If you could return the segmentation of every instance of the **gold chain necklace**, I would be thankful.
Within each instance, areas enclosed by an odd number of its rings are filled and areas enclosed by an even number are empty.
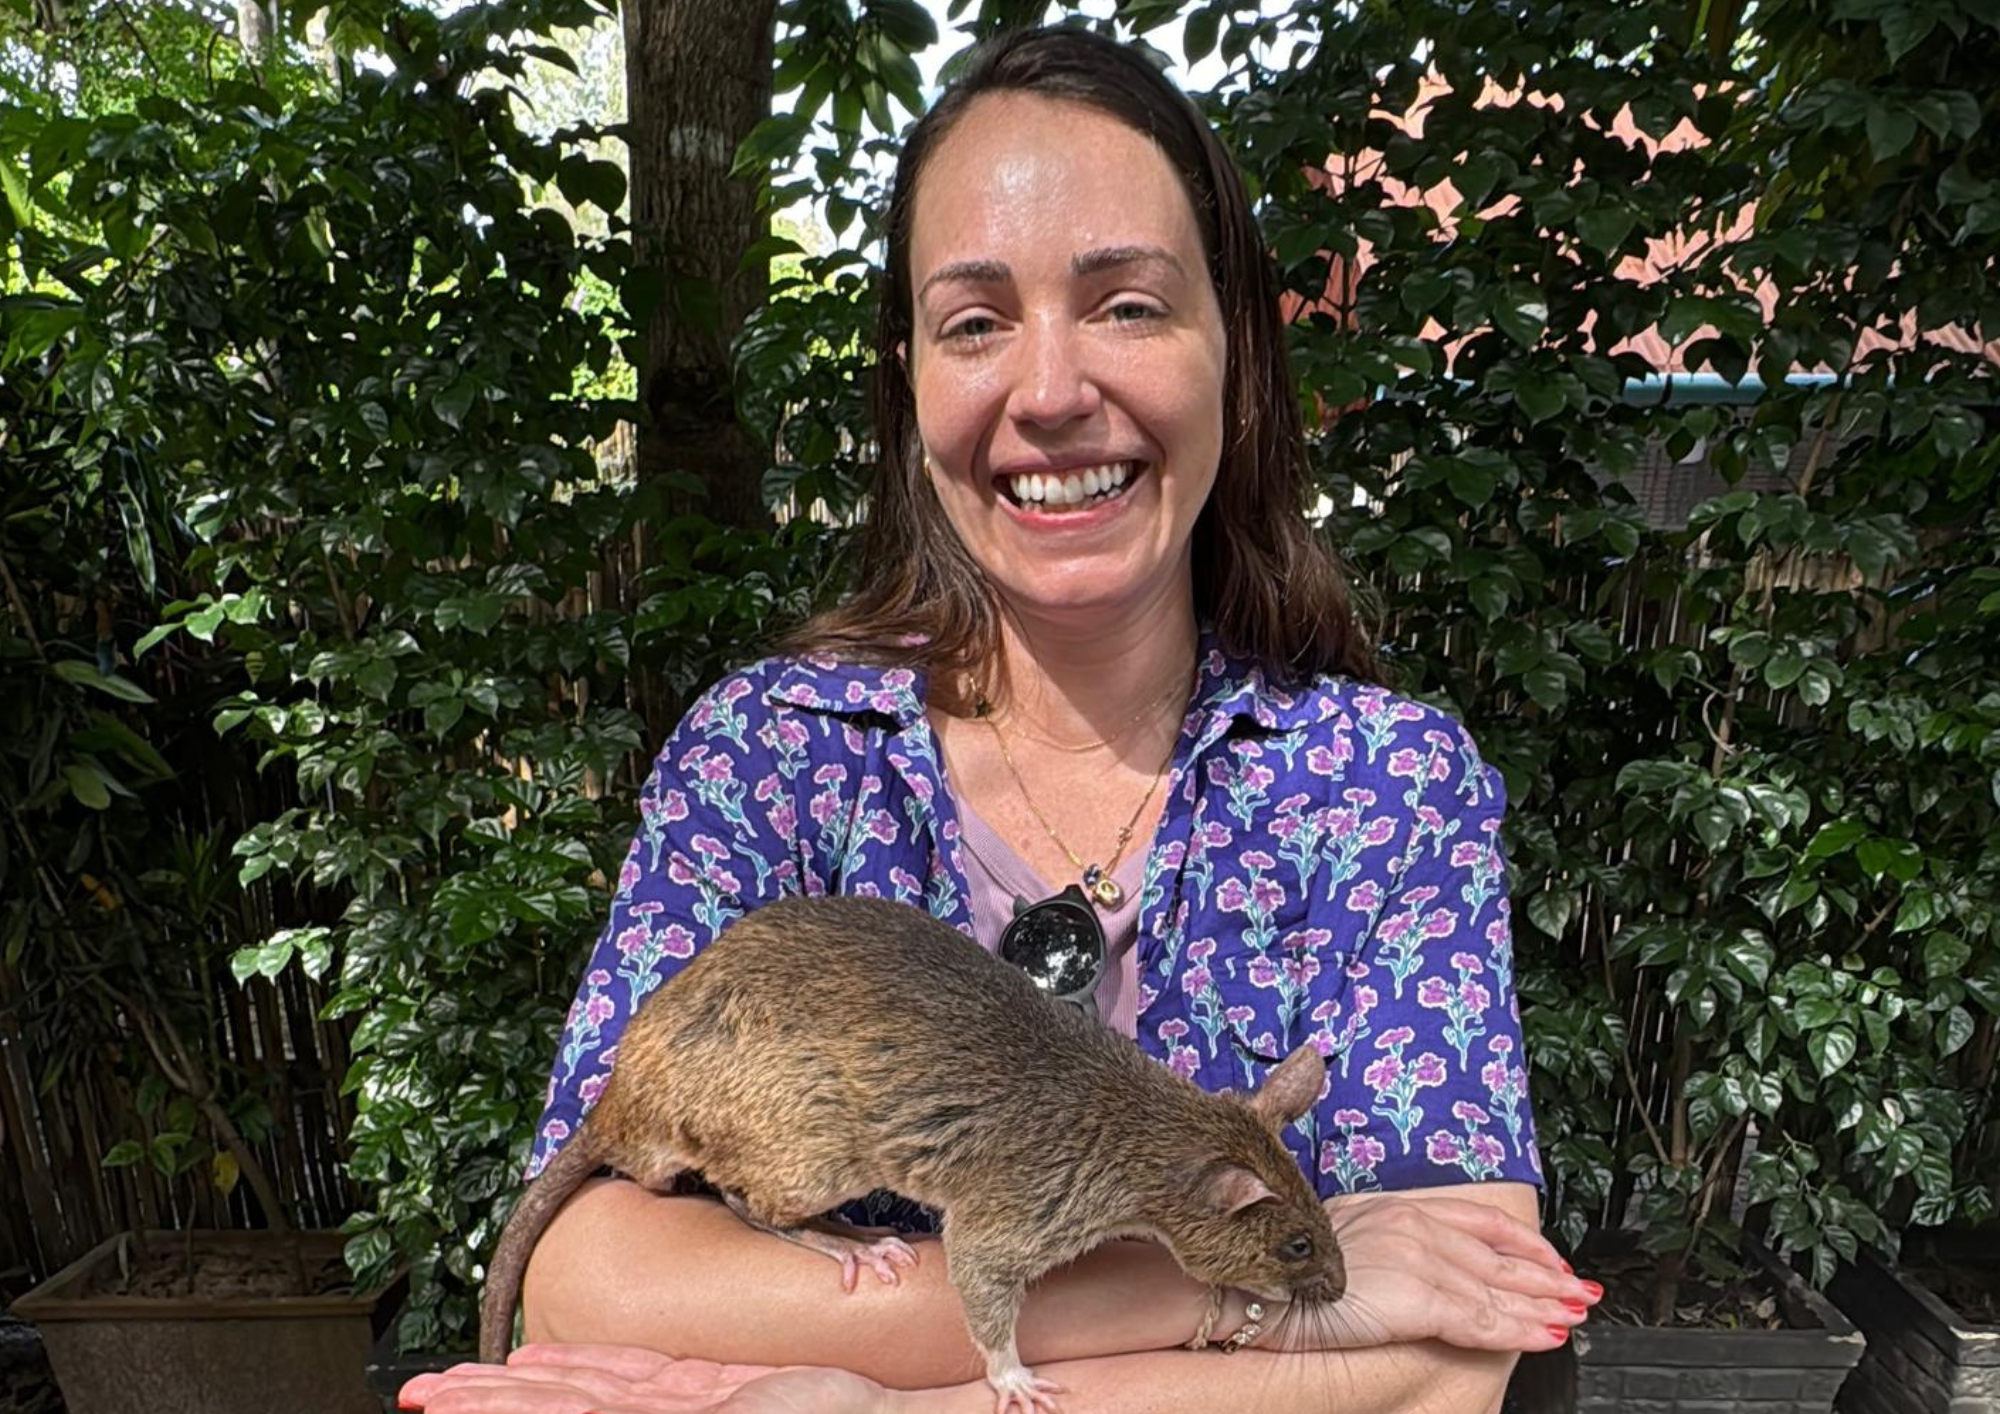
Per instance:
[[[1104,865],[1087,863],[1063,841],[1036,804],[995,720],[981,710],[975,715],[988,726],[1027,806],[1048,837],[1079,871],[1083,889],[1101,909],[1116,909],[1123,901],[1124,893],[1111,876],[1130,842],[1137,825],[1170,766],[1179,737],[1178,730],[1139,804],[1124,826],[1118,830],[1115,850]]]
[[[1136,726],[1152,714],[1182,688],[1182,680],[1177,679],[1112,733],[1093,741],[1077,745],[1067,745],[1031,732],[1016,730],[1018,735],[1045,747],[1068,754],[1078,754],[1103,748],[1121,739]],[[989,720],[995,709],[989,699],[981,695],[975,700],[975,716]]]

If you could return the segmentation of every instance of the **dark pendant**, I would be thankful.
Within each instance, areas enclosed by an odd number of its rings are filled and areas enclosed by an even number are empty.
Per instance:
[[[1123,902],[1123,892],[1119,885],[1097,865],[1091,865],[1085,870],[1082,880],[1086,891],[1100,908],[1115,909]]]

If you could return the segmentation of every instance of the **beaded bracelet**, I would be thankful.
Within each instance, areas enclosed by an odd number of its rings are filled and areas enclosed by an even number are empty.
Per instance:
[[[1211,1342],[1210,1336],[1224,1309],[1227,1295],[1222,1287],[1213,1287],[1211,1293],[1210,1304],[1194,1336],[1184,1347],[1191,1350],[1203,1350],[1213,1345],[1227,1354],[1233,1354],[1253,1343],[1263,1332],[1263,1322],[1266,1312],[1262,1303],[1254,1298],[1246,1304],[1244,1324],[1235,1332],[1219,1341]]]

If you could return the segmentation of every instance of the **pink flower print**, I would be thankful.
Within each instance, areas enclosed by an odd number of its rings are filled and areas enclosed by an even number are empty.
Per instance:
[[[728,846],[713,836],[700,834],[696,834],[691,841],[691,847],[706,860],[712,861],[726,857],[729,852]]]
[[[1375,1048],[1379,1050],[1388,1050],[1406,1045],[1413,1041],[1415,1034],[1413,1028],[1406,1025],[1392,1028],[1378,1036],[1375,1042]]]
[[[1256,1016],[1253,1008],[1246,1006],[1236,1006],[1227,1008],[1224,1014],[1225,1021],[1231,1028],[1239,1031]]]
[[[1381,1058],[1369,1065],[1364,1071],[1364,1083],[1377,1092],[1384,1092],[1394,1088],[1403,1071],[1403,1063],[1400,1057],[1392,1054]]]
[[[567,1122],[558,1118],[547,1121],[542,1130],[542,1137],[553,1143],[558,1143],[568,1138],[571,1132],[570,1127]]]
[[[1189,1034],[1189,1022],[1180,1018],[1173,1018],[1161,1023],[1156,1033],[1160,1040],[1170,1043],[1177,1042]]]
[[[1383,941],[1393,945],[1400,944],[1405,935],[1409,933],[1416,922],[1415,912],[1403,912],[1384,919],[1376,930]]]
[[[1215,940],[1211,938],[1203,938],[1188,944],[1187,955],[1190,961],[1204,961],[1215,954],[1217,945]]]
[[[1477,975],[1482,974],[1484,970],[1483,964],[1477,956],[1466,952],[1453,953],[1450,964],[1462,973]]]
[[[1210,853],[1228,849],[1233,842],[1234,837],[1228,826],[1216,821],[1206,821],[1196,833],[1196,840],[1202,851]]]
[[[1383,893],[1379,884],[1373,879],[1366,879],[1347,892],[1346,907],[1349,911],[1360,913],[1370,913],[1376,911],[1383,903]]]
[[[895,823],[886,811],[871,811],[867,817],[866,830],[868,837],[879,843],[888,844],[894,843],[899,837],[899,831]]]
[[[1253,986],[1262,989],[1274,988],[1280,985],[1282,973],[1278,965],[1265,955],[1259,955],[1251,961],[1249,968],[1249,977]]]
[[[689,718],[690,727],[705,728],[713,722],[717,715],[716,705],[705,696],[698,701]]]
[[[668,924],[659,937],[659,943],[663,953],[674,958],[684,959],[692,956],[695,950],[695,937],[691,931],[679,923]]]
[[[1217,906],[1226,911],[1243,911],[1249,900],[1249,892],[1240,878],[1232,877],[1224,880],[1217,892]]]
[[[857,680],[848,682],[845,687],[844,696],[846,702],[850,705],[859,706],[866,700],[868,694],[865,684]]]
[[[1372,848],[1377,848],[1389,842],[1394,836],[1396,827],[1394,818],[1389,816],[1381,816],[1370,821],[1363,832],[1362,838],[1365,845]]]
[[[1317,953],[1331,941],[1332,935],[1330,930],[1321,928],[1309,928],[1292,932],[1284,941],[1284,946],[1294,952]]]
[[[679,761],[679,767],[683,775],[698,774],[700,765],[710,754],[710,747],[705,744],[695,744],[685,751]]]
[[[669,881],[676,885],[685,887],[694,884],[699,877],[693,865],[683,856],[677,853],[669,859],[667,872]]]
[[[1353,989],[1354,1012],[1358,1016],[1365,1016],[1375,1008],[1379,1001],[1379,994],[1374,987],[1360,986]]]
[[[686,794],[678,790],[671,789],[666,792],[662,807],[660,818],[662,822],[671,824],[689,819],[690,811]]]
[[[1213,980],[1211,970],[1206,965],[1198,965],[1189,968],[1183,977],[1182,987],[1184,994],[1190,997],[1197,997],[1207,993],[1213,988]]]
[[[1293,989],[1299,992],[1305,992],[1322,971],[1319,959],[1315,954],[1308,952],[1289,956],[1284,960],[1283,969]]]
[[[776,725],[776,732],[779,743],[786,748],[795,749],[805,746],[809,740],[809,732],[805,724],[789,714],[780,716]]]
[[[1472,1125],[1484,1125],[1491,1122],[1491,1116],[1482,1108],[1473,1102],[1460,1100],[1454,1104],[1452,1110],[1453,1116]]]
[[[1484,857],[1487,847],[1480,841],[1461,841],[1453,846],[1449,857],[1451,866],[1455,868],[1465,868],[1477,865]]]
[[[579,1098],[586,1109],[594,1106],[601,1095],[609,1079],[608,1075],[600,1073],[587,1078],[579,1087]]]
[[[871,898],[881,898],[881,893],[879,885],[870,880],[855,883],[850,891],[853,896]]]
[[[730,680],[723,686],[721,694],[726,702],[733,703],[747,695],[751,690],[750,684],[745,680],[739,677]]]
[[[1327,830],[1332,837],[1339,840],[1345,840],[1355,835],[1360,827],[1360,819],[1358,811],[1351,809],[1335,809],[1327,812]]]
[[[836,793],[830,790],[819,792],[809,802],[808,809],[815,822],[822,827],[829,825],[841,812],[841,803]]]
[[[1377,801],[1377,795],[1373,790],[1365,787],[1350,787],[1342,791],[1342,799],[1359,811],[1374,807]]]
[[[1413,909],[1420,909],[1438,896],[1439,890],[1436,886],[1423,885],[1412,887],[1405,891],[1404,898]]]
[[[1435,807],[1424,805],[1416,808],[1415,815],[1422,832],[1436,835],[1444,833],[1444,821],[1441,813]]]
[[[1480,1073],[1481,1083],[1491,1092],[1497,1094],[1507,1087],[1509,1066],[1504,1059],[1496,1059],[1483,1066]]]
[[[1288,843],[1295,838],[1304,825],[1302,820],[1296,813],[1280,813],[1270,826],[1270,833],[1275,837]]]
[[[1484,934],[1490,947],[1498,947],[1504,944],[1511,944],[1510,924],[1504,916],[1489,923]]]
[[[852,723],[843,723],[841,730],[844,747],[850,756],[859,756],[867,749],[867,741],[864,732]]]
[[[1242,783],[1251,788],[1262,792],[1275,782],[1275,773],[1268,767],[1261,764],[1253,764],[1244,769],[1241,775]]]
[[[1329,777],[1336,775],[1343,758],[1331,747],[1324,745],[1316,745],[1308,749],[1305,760],[1310,773],[1318,776]],[[1336,738],[1336,742],[1343,742],[1345,738]]]
[[[1405,748],[1392,753],[1387,766],[1388,774],[1393,777],[1413,779],[1419,778],[1425,774],[1426,764],[1423,757],[1415,749]]]
[[[613,978],[609,970],[602,968],[596,968],[589,971],[586,977],[587,985],[594,988],[608,986]]]
[[[767,813],[767,820],[775,833],[781,839],[790,839],[796,835],[797,818],[795,806],[789,799],[780,799]]]
[[[610,998],[601,992],[592,991],[583,1004],[584,1017],[590,1026],[599,1028],[615,1014],[616,1006]]]
[[[885,715],[894,716],[902,704],[902,699],[898,694],[891,692],[881,692],[870,697],[870,705],[872,709]]]
[[[1458,990],[1458,998],[1472,1015],[1483,1015],[1490,1005],[1491,995],[1484,986],[1468,979],[1462,982]]]
[[[1349,1108],[1344,1108],[1336,1111],[1333,1117],[1333,1122],[1337,1127],[1346,1128],[1365,1126],[1367,1122],[1367,1116],[1361,1111]]]
[[[635,859],[628,857],[621,867],[617,888],[620,893],[628,893],[639,881],[642,876],[642,870]]]
[[[726,896],[740,893],[742,886],[737,877],[726,869],[715,865],[705,871],[705,879],[716,890]]]
[[[1452,765],[1450,759],[1442,753],[1432,758],[1430,769],[1430,777],[1433,782],[1440,782],[1450,778],[1452,771]]]
[[[1149,1010],[1158,996],[1158,989],[1149,983],[1140,983],[1137,995],[1136,1009],[1139,1014],[1143,1014]]]
[[[1282,885],[1267,877],[1258,876],[1252,879],[1250,890],[1254,910],[1261,916],[1268,917],[1274,913],[1284,904],[1286,896]],[[1271,867],[1267,857],[1264,867]]]
[[[914,797],[925,804],[931,803],[934,796],[933,783],[927,776],[913,775],[908,778],[909,787]]]
[[[1314,1022],[1323,1024],[1340,1016],[1343,1009],[1339,1000],[1330,998],[1318,1003],[1309,1014],[1309,1019]]]
[[[1348,1158],[1358,1167],[1371,1172],[1386,1158],[1386,1148],[1378,1140],[1363,1134],[1349,1136],[1347,1143]]]
[[[1459,1163],[1463,1152],[1458,1137],[1448,1131],[1441,1130],[1432,1133],[1427,1140],[1427,1155],[1431,1162],[1442,1165]]]
[[[812,779],[815,785],[843,784],[847,777],[847,768],[837,764],[828,764],[815,769]]]
[[[1371,969],[1367,962],[1357,957],[1349,962],[1345,970],[1345,975],[1351,979],[1359,979],[1369,976]]]
[[[914,895],[922,893],[922,882],[912,873],[899,867],[892,867],[890,871],[891,884],[900,892]]]
[[[1491,1134],[1481,1132],[1470,1135],[1467,1143],[1473,1157],[1481,1170],[1488,1172],[1498,1170],[1504,1160],[1505,1149],[1498,1139]]]
[[[643,924],[621,930],[615,941],[615,945],[621,956],[629,960],[635,953],[644,952],[650,941],[649,931]]]
[[[781,777],[775,773],[764,775],[752,789],[752,798],[761,803],[766,802],[780,794],[783,788]]]
[[[1243,853],[1240,859],[1243,866],[1254,871],[1267,871],[1276,867],[1276,860],[1269,854],[1260,850],[1251,850]]]
[[[1176,1074],[1192,1081],[1198,1068],[1199,1059],[1197,1050],[1190,1046],[1173,1046],[1167,1059],[1168,1068]]]
[[[1452,999],[1452,993],[1443,977],[1435,976],[1425,979],[1419,984],[1418,1001],[1420,1006],[1432,1009],[1438,1009],[1446,1007]]]
[[[716,755],[703,762],[699,770],[700,779],[713,783],[733,780],[735,763],[731,758],[721,755]]]
[[[1442,1058],[1431,1052],[1425,1052],[1418,1059],[1412,1073],[1418,1086],[1425,1088],[1435,1088],[1445,1083],[1446,1071]]]
[[[1505,1035],[1491,1037],[1486,1046],[1490,1052],[1503,1056],[1510,1054],[1514,1048],[1514,1042],[1511,1036]]]
[[[1297,793],[1286,798],[1278,804],[1276,808],[1278,812],[1289,815],[1296,815],[1302,811],[1306,805],[1310,803],[1310,796],[1304,793]]]

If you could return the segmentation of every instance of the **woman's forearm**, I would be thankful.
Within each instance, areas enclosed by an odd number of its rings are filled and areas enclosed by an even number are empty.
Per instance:
[[[891,1288],[864,1271],[853,1294],[842,1293],[837,1265],[824,1256],[753,1230],[712,1199],[659,1196],[627,1181],[601,1180],[586,1185],[564,1206],[536,1246],[523,1284],[527,1337],[536,1341],[616,1343],[741,1364],[840,1366],[899,1389],[927,1389],[976,1378],[984,1368],[970,1341],[939,1243],[918,1241],[919,1264]],[[1170,1347],[1191,1337],[1205,1309],[1206,1296],[1157,1245],[1122,1241],[1101,1249],[1033,1287],[1019,1323],[1018,1342],[1023,1360],[1038,1365]]]
[[[1254,1409],[1264,1414],[1490,1414],[1498,1409],[1516,1358],[1514,1354],[1466,1350],[1434,1342],[1341,1352],[1269,1353],[1253,1350],[1227,1356],[1215,1351],[1158,1351],[1035,1365],[1036,1373],[1061,1385],[1063,1407],[1078,1414],[1181,1414],[1188,1409]],[[897,1396],[893,1408],[912,1414],[991,1414],[994,1393],[982,1382],[969,1382]]]

